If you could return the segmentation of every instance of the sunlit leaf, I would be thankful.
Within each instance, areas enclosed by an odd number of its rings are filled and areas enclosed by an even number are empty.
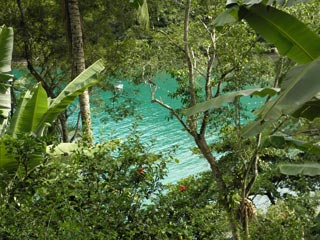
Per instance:
[[[149,12],[148,7],[147,0],[143,0],[143,2],[140,6],[139,4],[138,11],[138,19],[140,23],[144,24],[145,28],[148,29],[149,29]]]
[[[316,145],[312,143],[295,139],[289,138],[289,137],[273,135],[274,136],[269,136],[265,138],[264,138],[263,142],[262,147],[269,147],[271,146],[277,148],[282,149],[286,147],[292,147],[308,153],[313,154],[320,156],[320,146]]]
[[[39,123],[43,115],[47,112],[48,108],[48,100],[47,95],[41,84],[37,84],[30,95],[28,92],[24,97],[22,102],[14,114],[13,119],[10,125],[8,133],[15,137],[19,133],[30,133],[35,130]]]
[[[255,89],[251,89],[243,90],[226,94],[220,96],[204,102],[196,104],[196,105],[190,108],[183,111],[183,115],[189,116],[197,113],[206,111],[213,108],[219,108],[225,104],[234,102],[237,98],[244,96],[258,96],[263,97],[268,96],[272,96],[279,92],[281,90],[278,88],[257,88]]]
[[[36,135],[41,135],[46,125],[46,124],[50,124],[56,119],[58,115],[62,112],[73,102],[75,98],[81,94],[87,89],[95,84],[100,80],[99,75],[104,69],[104,64],[102,60],[98,60],[93,64],[85,70],[64,88],[62,92],[53,100],[49,106],[48,111],[44,113],[35,131]]]
[[[239,10],[239,6],[237,5],[235,5],[227,9],[214,20],[213,25],[216,27],[222,27],[228,24],[236,22],[239,20],[238,12]]]
[[[13,29],[10,27],[2,26],[0,29],[0,72],[2,73],[6,73],[11,71],[11,65],[13,46]]]
[[[289,14],[270,6],[266,6],[262,4],[255,4],[251,6],[241,6],[240,9],[239,15],[247,21],[253,29],[261,35],[265,39],[276,46],[280,54],[289,57],[294,61],[302,64],[310,62],[320,56],[320,37],[309,29],[306,25],[293,16]]]
[[[50,155],[55,156],[63,155],[73,153],[71,152],[77,149],[78,149],[78,144],[74,143],[61,143],[56,146],[51,145],[47,146],[46,152]]]
[[[320,174],[320,164],[318,163],[306,163],[304,164],[283,164],[279,166],[280,172],[287,175],[291,175],[295,176],[299,175],[314,176],[319,176]]]
[[[304,106],[308,102],[312,100],[320,91],[320,83],[319,79],[320,73],[320,57],[310,63],[298,66],[291,69],[286,76],[285,84],[285,88],[278,97],[264,105],[261,109],[257,111],[258,115],[257,121],[244,129],[243,135],[248,136],[257,134],[262,128],[260,127],[259,131],[255,130],[254,126],[258,127],[258,126],[266,123],[275,121],[283,115],[288,115],[293,114]]]

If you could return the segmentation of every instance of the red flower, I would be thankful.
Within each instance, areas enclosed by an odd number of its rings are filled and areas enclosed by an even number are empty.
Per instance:
[[[143,174],[144,172],[144,170],[141,166],[139,169],[138,167],[138,172],[139,174]]]
[[[180,191],[185,191],[186,190],[186,186],[185,185],[181,185],[179,188]]]

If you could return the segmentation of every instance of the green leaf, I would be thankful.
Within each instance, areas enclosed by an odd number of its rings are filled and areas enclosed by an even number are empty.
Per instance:
[[[280,4],[280,2],[284,2],[286,3],[282,5],[288,6],[288,7],[293,5],[297,3],[304,2],[308,2],[311,0],[278,0],[278,4]]]
[[[279,166],[280,172],[283,174],[296,176],[297,175],[315,176],[319,176],[320,174],[320,164],[318,163],[307,163],[303,164],[283,164]]]
[[[285,88],[283,92],[275,99],[269,102],[259,109],[256,113],[258,113],[258,120],[243,129],[243,136],[250,136],[254,135],[258,133],[263,129],[267,122],[271,123],[277,120],[283,115],[290,115],[296,113],[308,102],[312,100],[320,91],[320,83],[319,79],[320,73],[320,58],[319,58],[307,64],[301,65],[295,67],[290,70],[286,76],[285,84]]]
[[[298,118],[300,117],[305,118],[311,121],[312,121],[316,118],[320,117],[320,99],[315,98],[307,102],[300,108],[292,114],[292,116]]]
[[[15,76],[12,76],[14,75],[9,74],[0,73],[0,83],[6,83]]]
[[[11,70],[11,65],[13,46],[13,30],[11,27],[7,28],[6,26],[2,26],[0,29],[0,72],[3,73],[10,72]]]
[[[145,29],[149,30],[149,12],[147,2],[147,0],[143,0],[143,1],[142,5],[139,5],[138,10],[138,18],[139,22],[145,25]]]
[[[270,122],[266,122],[262,120],[258,120],[250,122],[245,126],[241,129],[242,136],[247,137],[254,136],[258,134],[271,125],[271,123]]]
[[[204,102],[196,104],[196,105],[190,108],[183,111],[183,115],[189,116],[193,115],[197,113],[206,111],[212,108],[220,108],[223,104],[227,103],[231,103],[235,101],[238,98],[244,96],[257,96],[264,97],[268,95],[268,96],[272,96],[281,90],[278,88],[257,88],[255,89],[251,89],[243,90],[226,94],[220,96]]]
[[[320,83],[319,79],[320,73],[320,57],[314,61],[308,64],[302,65],[297,66],[291,69],[287,74],[285,78],[286,85],[284,91],[270,104],[271,106],[266,108],[261,114],[266,121],[271,120],[275,120],[279,118],[281,114],[290,114],[297,110],[320,92]]]
[[[263,139],[262,147],[270,147],[270,146],[282,149],[286,147],[292,147],[308,153],[313,154],[320,156],[320,146],[312,144],[312,143],[299,140],[283,136],[272,135],[267,137]]]
[[[254,30],[258,32],[265,40],[275,45],[277,48],[280,54],[288,57],[294,61],[302,64],[310,62],[320,56],[320,39],[318,35],[310,30],[305,24],[301,22],[293,16],[275,8],[261,4],[257,4],[247,7],[244,6],[240,7],[240,16],[246,20]]]
[[[11,96],[9,87],[8,82],[13,76],[7,73],[11,71],[11,65],[13,46],[13,29],[2,26],[0,29],[0,136],[3,131],[6,124],[9,113],[11,110]]]
[[[25,110],[25,108],[28,102],[30,101],[31,97],[32,96],[30,91],[27,91],[22,99],[21,103],[18,105],[16,110],[13,115],[12,119],[10,123],[9,128],[7,133],[13,136],[14,136],[18,133],[19,133],[20,122]]]
[[[46,152],[50,155],[55,156],[63,155],[65,154],[69,154],[78,149],[78,144],[74,143],[61,143],[56,146],[51,145],[47,146]]]
[[[11,98],[10,89],[8,87],[4,86],[5,87],[0,86],[0,118],[7,119],[11,110]]]
[[[1,138],[0,141],[0,173],[2,168],[3,169],[7,171],[9,173],[15,172],[18,167],[18,163],[14,158],[12,155],[11,157],[7,150],[4,142]]]
[[[22,108],[20,108],[18,112],[13,115],[17,114],[10,126],[9,132],[12,136],[16,136],[17,133],[30,133],[35,130],[38,125],[41,118],[47,112],[48,108],[48,100],[47,95],[44,89],[40,83],[35,86],[32,93],[30,100],[24,99],[27,101],[22,102]],[[30,97],[27,95],[28,99]]]
[[[138,9],[140,5],[141,6],[142,5],[144,0],[129,0],[129,3],[134,7]]]
[[[42,117],[35,131],[36,135],[40,136],[43,132],[44,129],[47,124],[51,124],[57,117],[60,113],[64,111],[68,106],[70,104],[75,100],[75,98],[81,94],[87,89],[95,84],[100,80],[98,74],[104,70],[104,64],[102,60],[98,60],[93,64],[85,70],[71,82],[67,85],[65,89],[53,100],[49,106],[48,110]]]
[[[214,27],[222,27],[228,24],[236,22],[239,20],[238,11],[239,13],[239,6],[237,5],[233,5],[233,6],[229,8],[226,10],[215,19],[213,23]]]

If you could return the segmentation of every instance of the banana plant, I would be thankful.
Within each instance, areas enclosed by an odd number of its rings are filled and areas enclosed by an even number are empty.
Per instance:
[[[284,115],[290,115],[294,117],[302,117],[311,120],[320,117],[320,95],[320,38],[318,34],[312,31],[303,23],[293,16],[272,6],[275,1],[259,0],[245,0],[243,4],[238,4],[236,0],[232,0],[227,6],[227,10],[218,17],[214,23],[217,28],[243,19],[259,34],[268,42],[274,45],[278,50],[281,55],[286,56],[298,64],[289,71],[281,85],[282,90],[279,95],[256,111],[257,119],[246,126],[243,131],[243,136],[253,136],[263,131],[265,127],[270,125]],[[291,175],[296,175],[300,174],[312,176],[320,175],[319,167],[319,163],[310,163],[306,164],[288,164],[279,166],[280,171],[284,174]],[[271,140],[279,139],[295,148],[305,151],[311,151],[319,157],[319,149],[317,145],[277,136],[270,136]],[[297,0],[280,1],[276,3],[283,2],[290,5],[300,1]]]
[[[9,27],[3,26],[0,29],[0,136],[4,130],[8,120],[9,114],[11,110],[11,104],[10,85],[13,76],[11,74],[11,63],[13,47],[13,29]]]
[[[84,71],[64,88],[64,90],[54,99],[50,99],[40,83],[37,84],[32,91],[27,91],[22,100],[22,101],[13,115],[7,134],[14,138],[18,137],[21,134],[31,134],[38,137],[43,136],[45,130],[57,117],[61,113],[75,100],[75,98],[91,86],[95,84],[99,81],[99,73],[104,70],[104,65],[102,60],[98,60]],[[4,168],[10,172],[15,172],[18,167],[18,163],[10,154],[3,141],[0,138],[0,168]],[[43,152],[34,153],[34,158],[40,160],[42,155],[45,151],[45,147]]]
[[[216,97],[204,102],[196,104],[196,105],[190,108],[183,110],[183,114],[188,117],[189,116],[202,112],[206,111],[210,109],[219,108],[223,106],[224,104],[228,103],[232,103],[234,102],[241,97],[246,96],[255,96],[264,97],[268,96],[271,97],[273,96],[281,90],[278,88],[256,88],[254,89],[248,89],[229,93]]]
[[[97,83],[100,79],[100,74],[105,68],[102,60],[99,60],[90,66],[66,86],[60,94],[56,98],[52,99],[48,98],[47,94],[39,82],[32,91],[27,91],[24,96],[21,102],[14,113],[9,125],[5,124],[8,119],[11,109],[10,82],[12,78],[11,71],[11,66],[13,43],[13,29],[2,26],[0,29],[0,127],[0,169],[5,171],[10,174],[15,174],[19,168],[19,163],[16,156],[14,156],[7,144],[9,141],[8,137],[18,140],[19,135],[33,135],[38,137],[42,137],[47,127],[54,122],[58,115],[62,112],[74,101],[76,97],[82,93],[88,88]],[[46,146],[39,148],[33,153],[30,163],[33,167],[40,163],[43,155],[46,151]]]
[[[21,103],[13,115],[13,117],[7,133],[14,137],[21,133],[31,133],[38,137],[43,136],[45,130],[57,117],[61,113],[82,93],[88,88],[95,84],[100,80],[99,73],[104,70],[104,65],[102,60],[98,60],[84,71],[64,88],[60,94],[56,98],[52,99],[48,98],[47,94],[40,83],[37,84],[32,91],[27,91]]]
[[[218,17],[214,22],[215,26],[219,28],[223,26],[243,19],[260,35],[268,42],[274,45],[278,50],[281,55],[286,56],[299,64],[290,70],[286,76],[286,80],[282,82],[281,89],[281,93],[272,101],[268,103],[257,111],[257,119],[246,127],[243,132],[243,136],[253,136],[260,132],[266,127],[283,115],[292,115],[296,117],[304,116],[315,118],[320,116],[317,96],[320,91],[320,37],[303,23],[293,16],[272,6],[274,1],[254,0],[248,0],[243,4],[238,4],[237,1],[233,1],[227,6],[227,10]],[[298,1],[290,1],[290,5]],[[308,114],[304,114],[307,109]]]

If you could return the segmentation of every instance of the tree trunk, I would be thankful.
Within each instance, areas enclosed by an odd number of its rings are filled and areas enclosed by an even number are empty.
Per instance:
[[[24,52],[25,58],[27,62],[27,67],[30,72],[32,75],[36,80],[36,81],[41,83],[47,94],[52,99],[56,97],[54,91],[47,83],[41,75],[36,69],[33,64],[32,57],[32,50],[31,45],[33,44],[29,42],[27,24],[25,17],[21,0],[17,0],[17,3],[20,15],[20,25],[22,30],[22,34],[24,46]],[[58,117],[60,122],[61,128],[61,133],[62,141],[64,142],[68,142],[68,131],[66,123],[67,122],[67,118],[62,115],[64,114],[62,114]],[[12,96],[14,96],[13,93]]]
[[[81,73],[81,72],[85,70],[85,62],[84,51],[83,36],[81,20],[78,0],[66,0],[66,5],[65,5],[68,18],[68,33],[70,37],[71,44],[72,62],[72,80]],[[85,91],[82,95],[79,96],[80,110],[82,125],[83,143],[84,143],[90,146],[93,144],[93,138],[91,122],[91,117],[89,97],[89,92]]]
[[[212,173],[214,178],[217,183],[218,188],[222,194],[223,198],[219,199],[222,205],[228,214],[230,226],[232,231],[233,239],[238,240],[240,239],[238,228],[236,222],[234,218],[233,210],[229,203],[228,192],[224,181],[223,180],[222,174],[216,164],[216,159],[213,155],[207,142],[205,138],[205,129],[207,125],[208,117],[206,112],[201,129],[199,135],[197,132],[197,120],[195,116],[190,116],[187,121],[187,124],[189,128],[189,132],[193,137],[198,147],[205,158],[206,158],[210,165]],[[189,21],[191,6],[191,0],[187,0],[185,8],[184,29],[184,49],[187,62],[189,77],[189,82],[190,102],[189,107],[195,106],[196,102],[196,92],[194,82],[195,66],[194,61],[194,57],[193,52],[189,45]],[[208,79],[206,79],[207,84],[206,88],[207,100],[212,96],[211,92],[210,81],[210,72],[211,74],[213,60],[208,62]],[[213,39],[213,44],[215,44],[214,41]]]

